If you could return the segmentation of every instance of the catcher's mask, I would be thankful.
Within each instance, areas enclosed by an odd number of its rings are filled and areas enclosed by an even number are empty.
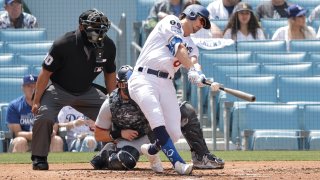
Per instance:
[[[106,36],[106,33],[109,29],[111,24],[107,17],[101,12],[95,9],[91,9],[93,10],[89,10],[81,14],[79,18],[79,24],[81,24],[82,25],[87,36],[89,42],[98,44],[102,44],[103,40]]]
[[[133,68],[129,65],[123,65],[125,66],[121,66],[116,76],[117,83],[117,87],[123,90],[123,91],[129,98],[130,96],[129,97],[128,85],[128,81],[133,72]]]

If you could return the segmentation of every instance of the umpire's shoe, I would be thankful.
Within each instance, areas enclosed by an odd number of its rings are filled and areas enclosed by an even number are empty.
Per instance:
[[[32,164],[33,170],[48,170],[49,168],[48,162],[47,161],[47,157],[36,156],[32,155],[31,160],[33,161]]]
[[[195,152],[192,152],[192,163],[193,161],[194,168],[203,169],[223,169],[225,163],[223,159],[219,158],[212,154],[208,153],[204,154],[203,157],[199,157]]]

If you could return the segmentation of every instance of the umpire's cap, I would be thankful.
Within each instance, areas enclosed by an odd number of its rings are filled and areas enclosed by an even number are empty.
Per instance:
[[[204,18],[205,20],[205,24],[203,28],[206,29],[210,29],[211,25],[209,19],[209,12],[206,8],[201,5],[195,4],[191,4],[193,5],[189,5],[182,13],[182,14],[186,15],[187,18],[191,20],[196,20],[197,17],[200,16]]]

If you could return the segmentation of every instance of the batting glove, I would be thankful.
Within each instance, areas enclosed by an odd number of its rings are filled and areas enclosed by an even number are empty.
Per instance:
[[[214,83],[211,83],[210,87],[212,91],[216,92],[217,91],[219,90],[220,86],[220,84],[216,82],[212,82]]]
[[[205,78],[206,78],[204,74],[200,71],[196,71],[194,68],[190,68],[190,69],[188,73],[188,78],[191,83],[195,84],[199,87],[203,87],[205,85],[202,83]]]

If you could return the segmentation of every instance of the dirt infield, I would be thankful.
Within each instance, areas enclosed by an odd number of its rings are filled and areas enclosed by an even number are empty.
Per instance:
[[[99,170],[92,170],[92,167],[88,163],[78,164],[50,164],[50,171],[33,171],[30,164],[0,164],[0,179],[63,179],[67,180],[94,179],[152,179],[182,179],[186,180],[193,179],[309,179],[320,179],[320,161],[273,161],[271,162],[226,162],[225,168],[221,170],[194,170],[191,176],[179,176],[172,170],[169,163],[164,163],[165,169],[165,173],[159,174],[154,174],[149,168],[149,163],[139,163],[137,168],[132,171],[121,171]]]

